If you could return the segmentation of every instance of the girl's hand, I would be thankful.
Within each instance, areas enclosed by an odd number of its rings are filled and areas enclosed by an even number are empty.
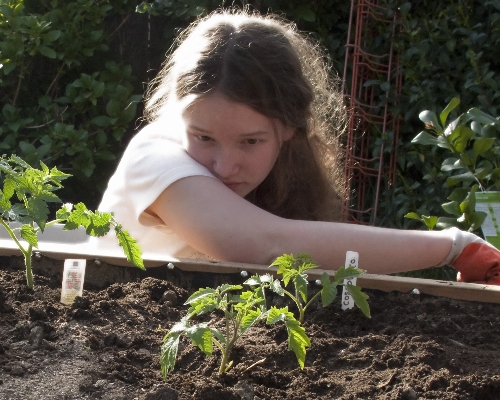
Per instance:
[[[462,231],[456,228],[449,229],[449,231],[453,241],[452,248],[448,256],[441,265],[447,264],[458,270],[457,281],[462,282],[468,282],[485,284],[500,285],[500,251],[486,241],[471,233]]]

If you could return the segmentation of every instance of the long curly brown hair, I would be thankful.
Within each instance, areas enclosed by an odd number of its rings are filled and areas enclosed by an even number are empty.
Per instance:
[[[263,15],[245,10],[230,9],[218,11],[198,20],[180,34],[160,73],[150,85],[147,92],[146,115],[149,121],[156,121],[169,114],[169,109],[184,99],[207,95],[216,90],[233,100],[248,105],[263,115],[281,120],[285,125],[296,128],[292,139],[284,142],[272,171],[264,181],[246,197],[252,203],[277,215],[288,218],[311,220],[336,220],[339,216],[340,204],[346,194],[341,165],[340,136],[344,133],[347,122],[347,115],[339,85],[339,78],[331,72],[329,59],[320,46],[304,34],[298,31],[295,25],[274,15]]]

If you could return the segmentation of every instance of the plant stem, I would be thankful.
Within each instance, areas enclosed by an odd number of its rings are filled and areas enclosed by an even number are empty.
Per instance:
[[[9,225],[4,220],[0,218],[0,224],[3,225],[22,253],[25,255],[28,253],[27,250],[25,250],[14,233],[13,229],[11,229]]]
[[[21,88],[21,84],[24,78],[25,63],[23,62],[22,61],[20,71],[18,77],[19,75],[19,77],[13,100],[12,102],[12,106],[15,106],[17,102],[18,96]]]
[[[227,352],[225,348],[219,341],[214,338],[213,337],[212,341],[220,350],[222,354],[222,358],[221,363],[219,369],[218,375],[222,375],[224,372],[226,367],[227,361]]]
[[[321,295],[321,291],[318,291],[308,302],[304,307],[303,310],[305,315],[305,312],[309,305],[313,303],[315,299],[319,297]],[[303,321],[299,321],[302,323],[303,323]]]
[[[29,289],[33,289],[34,283],[33,283],[32,262],[32,246],[28,244],[28,250],[25,254],[24,252],[24,257],[26,269],[26,273],[27,285]]]
[[[286,294],[289,298],[293,300],[297,307],[299,312],[299,323],[303,323],[304,318],[305,314],[305,308],[302,307],[302,304],[299,297],[300,295],[297,289],[296,290],[296,296],[293,296],[289,291],[285,290],[284,289],[284,294]]]
[[[22,253],[24,257],[26,270],[26,274],[27,284],[28,288],[33,289],[33,276],[31,267],[32,257],[32,250],[33,246],[29,243],[27,249],[25,249],[16,236],[12,228],[4,220],[0,218],[0,224],[3,226],[14,241],[19,249]]]
[[[218,373],[218,375],[223,375],[226,371],[226,367],[228,360],[228,350],[226,346],[226,349],[222,351],[222,355],[223,355]]]

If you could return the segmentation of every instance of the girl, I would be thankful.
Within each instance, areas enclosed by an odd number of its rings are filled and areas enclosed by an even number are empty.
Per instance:
[[[336,80],[329,77],[328,61],[319,49],[297,31],[294,26],[271,16],[262,16],[244,11],[219,11],[190,26],[179,38],[178,45],[149,89],[146,113],[150,123],[132,139],[104,195],[100,209],[114,212],[115,216],[141,245],[145,256],[196,257],[261,264],[268,264],[284,253],[308,253],[324,269],[337,269],[343,264],[346,250],[359,251],[362,268],[371,273],[391,273],[448,264],[459,270],[459,280],[500,284],[500,252],[475,235],[454,229],[440,232],[404,231],[334,222],[338,214],[338,204],[345,194],[340,172],[337,141],[345,125],[346,115]]]

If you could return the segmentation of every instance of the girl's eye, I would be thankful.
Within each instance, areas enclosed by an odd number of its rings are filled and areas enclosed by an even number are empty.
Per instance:
[[[257,139],[247,139],[246,142],[248,144],[253,145],[258,143],[260,141]]]
[[[210,141],[213,139],[209,136],[203,135],[197,135],[196,137],[201,141],[206,142]]]

